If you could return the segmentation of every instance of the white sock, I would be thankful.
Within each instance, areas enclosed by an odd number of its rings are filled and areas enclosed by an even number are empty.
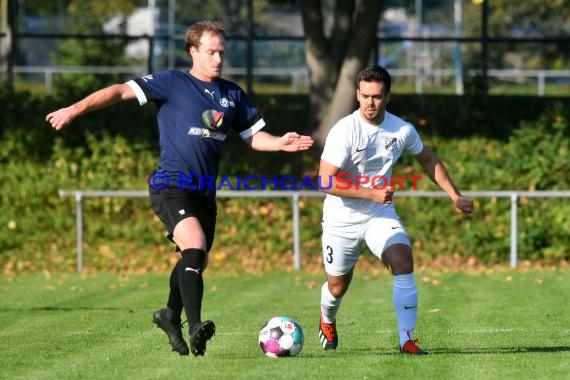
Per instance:
[[[413,273],[408,274],[393,276],[393,301],[396,313],[399,336],[400,343],[400,347],[402,347],[406,341],[413,338],[413,331],[416,326],[418,299],[418,294]]]
[[[331,323],[335,321],[337,313],[341,303],[342,297],[336,298],[331,294],[328,288],[328,282],[326,282],[322,285],[321,292],[321,310],[324,323]]]

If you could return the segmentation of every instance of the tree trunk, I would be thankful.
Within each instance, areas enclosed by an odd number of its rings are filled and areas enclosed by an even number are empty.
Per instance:
[[[301,2],[302,16],[305,34],[305,53],[307,65],[309,72],[310,83],[309,102],[309,114],[306,129],[306,134],[311,134],[316,130],[326,111],[327,99],[331,99],[334,92],[335,80],[337,73],[337,69],[330,53],[330,41],[325,37],[324,30],[324,23],[320,0],[306,0]]]
[[[301,4],[302,13],[306,39],[306,57],[310,80],[310,88],[309,103],[310,110],[307,122],[306,133],[311,134],[318,144],[322,146],[331,127],[339,118],[349,113],[354,109],[355,97],[355,82],[357,73],[367,65],[376,40],[377,28],[382,2],[377,0],[348,1],[337,0],[335,4],[334,16],[331,37],[326,38],[324,28],[325,24],[320,0],[303,0]]]

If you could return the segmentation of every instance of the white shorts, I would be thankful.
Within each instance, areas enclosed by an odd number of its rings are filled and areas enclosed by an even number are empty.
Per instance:
[[[323,220],[322,248],[323,260],[326,273],[333,276],[338,276],[343,275],[351,271],[356,264],[361,253],[360,245],[363,239],[374,255],[380,259],[383,252],[390,246],[394,244],[403,244],[411,246],[409,238],[406,231],[401,223],[395,211],[381,217],[372,217],[366,221],[355,224],[344,223],[342,224],[338,223],[330,224]]]

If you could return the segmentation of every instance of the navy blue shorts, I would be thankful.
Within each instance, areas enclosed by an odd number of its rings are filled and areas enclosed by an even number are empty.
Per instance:
[[[189,217],[196,217],[200,223],[206,239],[206,251],[209,252],[213,244],[216,223],[217,211],[216,199],[212,196],[199,195],[194,192],[187,190],[182,190],[172,187],[167,187],[166,189],[160,190],[149,189],[149,194],[151,206],[155,214],[157,215],[164,225],[168,234],[167,238],[173,242],[173,232],[176,225],[182,220]]]

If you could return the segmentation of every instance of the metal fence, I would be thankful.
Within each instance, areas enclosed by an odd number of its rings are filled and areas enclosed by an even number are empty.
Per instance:
[[[124,74],[132,76],[141,76],[147,74],[147,68],[142,66],[129,67],[111,66],[15,66],[13,70],[15,74],[34,74],[39,75],[43,78],[45,95],[51,95],[53,90],[53,75],[70,74]],[[564,83],[570,83],[570,70],[531,70],[515,69],[506,70],[490,69],[487,75],[491,78],[502,80],[511,80],[528,79],[536,82],[536,95],[541,97],[546,95],[546,82],[558,80]],[[288,78],[290,85],[290,92],[297,95],[303,86],[308,87],[309,81],[309,73],[307,67],[273,67],[271,68],[254,68],[252,74],[256,77]],[[453,69],[436,69],[428,70],[406,69],[391,69],[390,72],[393,77],[407,77],[412,78],[417,82],[423,82],[429,80],[438,83],[453,77],[455,73]],[[224,69],[224,75],[245,77],[247,73],[246,67],[228,67]],[[482,74],[479,70],[467,70],[465,73],[466,77],[476,77]],[[416,94],[422,94],[425,87],[419,83],[416,87]],[[456,87],[455,94],[462,95]]]
[[[473,198],[510,198],[510,268],[516,268],[518,259],[518,202],[521,197],[534,198],[570,198],[570,191],[469,191],[463,192],[464,195]],[[287,198],[291,199],[293,226],[292,233],[293,237],[294,269],[301,270],[300,214],[299,199],[303,197],[324,197],[325,194],[317,191],[219,191],[216,195],[220,198]],[[81,272],[83,268],[83,206],[82,202],[84,198],[141,198],[148,197],[148,191],[102,190],[59,190],[59,197],[74,197],[76,204],[76,235],[77,257],[77,271]],[[397,197],[420,198],[435,198],[448,197],[444,191],[401,191],[396,193]]]
[[[454,94],[463,95],[464,80],[475,79],[484,95],[501,83],[507,83],[511,86],[536,85],[537,96],[545,96],[550,87],[556,87],[556,92],[568,97],[567,87],[570,82],[570,71],[565,63],[560,70],[549,70],[550,64],[534,69],[529,65],[514,65],[501,58],[499,63],[496,58],[490,60],[489,49],[496,54],[496,47],[505,45],[517,53],[523,48],[529,51],[549,50],[548,46],[555,47],[555,51],[566,52],[570,43],[569,36],[539,37],[491,37],[485,34],[475,37],[439,36],[376,36],[376,45],[372,52],[373,60],[387,67],[392,75],[411,78],[415,81],[415,94],[425,94],[424,85],[431,81],[439,88],[438,83],[445,79],[455,85]],[[304,58],[304,37],[283,36],[279,37],[256,36],[231,36],[229,39],[243,45],[233,67],[226,66],[223,72],[227,75],[239,75],[244,77],[248,94],[253,92],[253,78],[261,76],[282,77],[290,79],[292,93],[299,91],[299,83],[308,83],[308,70],[303,66]],[[76,39],[84,40],[146,41],[148,52],[154,52],[157,44],[179,44],[182,38],[175,35],[164,36],[109,34],[65,34],[16,32],[9,34],[0,32],[0,44],[9,42],[9,46],[17,46],[26,41],[40,40],[42,43],[34,43],[34,52],[47,41]],[[11,49],[8,55],[6,64],[0,64],[0,73],[6,77],[7,83],[13,84],[15,74],[36,72],[42,67],[29,62],[27,66],[17,59],[16,49]],[[122,72],[127,73],[135,72],[145,74],[168,68],[175,68],[179,66],[173,56],[168,58],[168,65],[161,65],[157,55],[147,53],[145,59],[138,59],[140,66],[146,62],[146,69],[142,73],[140,67],[111,69],[110,73]],[[395,65],[389,63],[382,63],[382,59],[390,61],[389,57],[381,50],[393,44],[404,44],[408,45],[414,43],[417,47],[407,49],[412,51],[406,59],[408,62]],[[292,49],[284,60],[281,56],[259,60],[260,52],[275,50],[258,48],[262,44],[280,44],[299,45],[303,48]],[[51,71],[47,65],[45,80],[47,92],[51,91],[50,83],[51,75],[57,72],[78,72],[78,67],[53,67]],[[471,52],[481,58],[470,63],[466,59],[467,53],[462,53],[462,47],[479,47]],[[422,51],[426,54],[431,51],[435,56],[429,59],[420,55]],[[555,53],[563,62],[567,55]],[[100,73],[106,68],[99,66],[96,72]],[[88,74],[93,67],[86,67],[84,72]],[[436,52],[446,51],[445,58],[441,54]],[[453,50],[453,57],[448,55]],[[502,48],[503,54],[508,50]]]

